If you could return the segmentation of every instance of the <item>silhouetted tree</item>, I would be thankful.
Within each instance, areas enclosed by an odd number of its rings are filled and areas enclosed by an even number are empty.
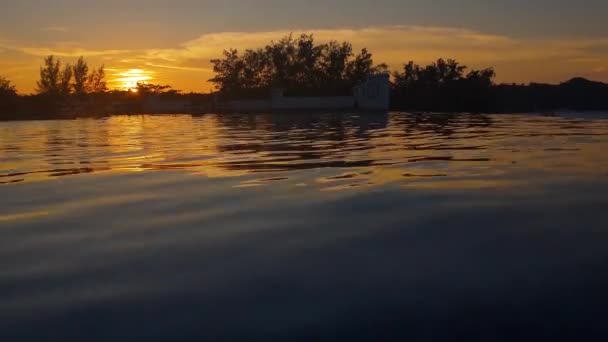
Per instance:
[[[366,79],[368,75],[376,73],[388,72],[388,66],[384,63],[374,66],[372,55],[366,48],[363,48],[358,55],[356,55],[355,59],[349,62],[347,66],[347,79],[352,83],[362,82]]]
[[[321,70],[325,73],[324,79],[330,83],[335,84],[339,84],[342,80],[346,81],[347,72],[347,67],[349,62],[349,58],[353,55],[351,44],[346,42],[340,43],[332,41],[328,44],[324,45],[324,49],[320,59]]]
[[[73,92],[78,95],[90,93],[98,93],[107,91],[107,86],[105,80],[105,73],[103,65],[89,74],[89,67],[87,61],[81,56],[73,67],[68,63],[62,68],[62,64],[60,60],[51,55],[44,59],[44,65],[40,69],[40,79],[37,83],[37,93],[54,97],[67,95]]]
[[[81,56],[73,67],[74,81],[73,89],[75,93],[79,95],[83,94],[87,92],[87,83],[89,75],[88,74],[89,68],[87,63],[82,56]]]
[[[318,86],[318,78],[317,62],[323,51],[323,46],[315,46],[313,35],[303,33],[297,41],[297,52],[296,59],[294,64],[295,82],[309,88]]]
[[[4,99],[17,96],[16,88],[11,82],[11,81],[1,76],[0,77],[0,98]]]
[[[68,64],[61,70],[61,61],[57,59],[52,55],[49,56],[44,59],[44,66],[40,68],[40,79],[37,83],[37,90],[39,94],[46,94],[54,96],[62,96],[70,93],[72,73],[72,67]]]
[[[367,49],[363,49],[358,55],[354,54],[350,43],[332,41],[326,44],[315,45],[313,35],[303,34],[295,40],[291,34],[276,42],[271,42],[263,48],[247,50],[241,55],[234,49],[224,51],[223,58],[211,60],[215,75],[210,81],[215,84],[220,93],[230,96],[267,95],[272,87],[282,87],[288,92],[302,93],[317,92],[323,94],[350,93],[353,86],[364,79],[368,74],[388,69],[386,65],[374,66],[372,56]]]
[[[0,118],[8,118],[11,116],[15,116],[15,114],[18,97],[15,86],[7,79],[1,76],[0,77]]]
[[[392,95],[392,105],[397,108],[406,109],[444,111],[486,111],[490,109],[493,103],[493,80],[495,73],[493,69],[473,70],[466,74],[467,67],[452,59],[438,59],[437,61],[424,67],[418,65],[411,61],[404,65],[402,72],[393,72]]]
[[[72,68],[70,64],[66,64],[60,76],[59,90],[59,94],[62,95],[67,95],[71,93],[72,86],[71,81],[73,73]]]
[[[92,72],[88,77],[85,84],[86,92],[91,93],[102,93],[107,91],[107,84],[105,80],[105,69],[103,65]]]
[[[44,62],[44,66],[40,68],[40,79],[37,83],[37,89],[38,93],[45,94],[55,94],[59,92],[60,74],[61,64],[59,60],[55,60],[55,57],[51,55],[45,58]]]
[[[235,92],[243,86],[240,79],[244,67],[244,63],[238,55],[238,51],[235,49],[231,49],[223,51],[224,58],[211,60],[211,63],[214,65],[213,70],[216,75],[211,79],[209,81],[216,84],[218,90],[223,93],[231,93]],[[252,70],[252,73],[257,73],[259,70]],[[254,52],[250,52],[251,55]]]
[[[136,88],[138,94],[145,95],[174,95],[182,92],[181,91],[172,89],[172,86],[168,85],[162,85],[154,84],[150,83],[138,82]]]

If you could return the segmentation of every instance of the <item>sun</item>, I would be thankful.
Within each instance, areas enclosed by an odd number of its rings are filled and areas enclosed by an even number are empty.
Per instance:
[[[119,89],[127,90],[136,94],[137,90],[137,83],[141,82],[145,82],[149,81],[153,79],[153,72],[141,69],[127,69],[129,70],[120,71],[114,74],[114,78],[113,81]]]

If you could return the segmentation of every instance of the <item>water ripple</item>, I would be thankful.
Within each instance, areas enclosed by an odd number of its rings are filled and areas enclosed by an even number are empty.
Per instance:
[[[466,115],[389,113],[385,114],[327,114],[244,115],[168,116],[119,116],[98,120],[90,119],[67,121],[0,123],[0,184],[8,185],[23,182],[50,180],[63,177],[104,172],[162,171],[176,170],[212,177],[240,177],[262,173],[269,174],[264,179],[251,182],[247,180],[236,182],[245,185],[261,185],[272,183],[264,180],[288,180],[293,172],[304,170],[335,170],[323,179],[337,181],[351,178],[362,179],[361,183],[349,184],[348,187],[382,183],[379,173],[394,182],[391,169],[396,167],[401,178],[441,178],[457,175],[475,175],[481,179],[518,170],[535,170],[539,172],[605,174],[608,168],[602,154],[608,146],[608,121],[603,119],[562,117],[546,117],[535,115]],[[426,168],[424,173],[416,172],[422,167]]]

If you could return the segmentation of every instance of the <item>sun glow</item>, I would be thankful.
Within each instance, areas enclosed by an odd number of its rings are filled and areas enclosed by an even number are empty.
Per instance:
[[[153,79],[153,72],[141,69],[129,69],[124,71],[120,71],[112,75],[114,77],[112,81],[116,88],[124,90],[128,90],[132,92],[137,92],[136,86],[138,82],[145,82],[149,81]]]

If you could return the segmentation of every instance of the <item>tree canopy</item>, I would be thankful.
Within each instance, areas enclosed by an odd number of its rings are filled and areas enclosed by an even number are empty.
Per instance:
[[[350,43],[333,41],[325,44],[316,44],[312,34],[302,34],[295,40],[291,34],[276,42],[271,42],[263,48],[246,50],[241,56],[236,49],[224,50],[222,58],[211,60],[215,76],[208,81],[213,82],[220,93],[230,96],[246,96],[250,94],[260,94],[267,95],[272,87],[284,88],[288,92],[308,93],[318,91],[325,94],[350,93],[353,86],[365,79],[366,75],[380,71],[386,71],[387,65],[374,65],[371,53],[366,48],[355,54]]]
[[[175,95],[181,93],[181,90],[176,90],[170,85],[165,85],[157,84],[142,82],[137,82],[137,85],[135,89],[137,92],[137,94],[144,95]]]
[[[423,67],[411,61],[403,66],[403,71],[393,72],[393,90],[392,99],[394,107],[407,107],[408,109],[457,111],[461,110],[474,111],[487,110],[492,102],[492,90],[495,71],[491,68],[466,72],[468,68],[453,59],[439,59],[435,62]]]
[[[18,96],[17,95],[16,89],[15,87],[11,82],[11,81],[1,76],[0,77],[0,98],[3,99],[10,97]]]
[[[52,54],[44,59],[44,66],[40,66],[40,79],[37,83],[37,90],[39,94],[46,94],[55,96],[64,95],[69,93],[69,84],[71,77],[71,67],[67,64],[62,71],[61,66],[62,66],[61,61],[56,59]]]
[[[37,82],[37,93],[55,96],[64,96],[73,93],[80,95],[90,93],[97,93],[107,91],[105,76],[104,65],[98,68],[89,73],[89,67],[84,57],[80,57],[74,66],[67,64],[62,68],[62,62],[52,55],[44,58],[44,65],[40,67],[40,78]]]
[[[75,94],[81,94],[86,93],[87,89],[88,74],[89,68],[87,62],[81,56],[76,63],[73,68],[74,82],[73,87]]]

